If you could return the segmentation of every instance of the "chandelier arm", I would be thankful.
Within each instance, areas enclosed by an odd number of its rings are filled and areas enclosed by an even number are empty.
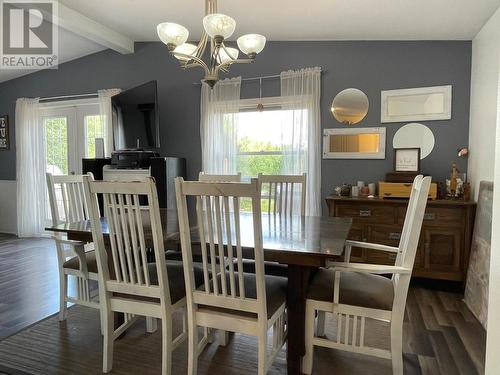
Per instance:
[[[227,49],[224,43],[221,44],[221,45],[223,49],[232,61],[235,61],[236,59],[232,57],[228,50]]]
[[[235,60],[229,61],[219,65],[215,68],[215,73],[217,74],[219,70],[228,67],[233,64],[244,64],[253,63],[254,61],[254,59],[237,59]]]
[[[172,55],[180,57],[187,58],[190,60],[194,60],[198,65],[204,69],[207,74],[211,73],[210,72],[210,70],[204,61],[199,58],[195,56],[190,55],[177,52],[171,52]],[[188,67],[188,66],[187,62],[184,66],[184,67]],[[195,64],[188,64],[191,65],[197,65]]]
[[[194,55],[200,58],[202,58],[206,47],[208,36],[208,34],[204,31],[200,40],[193,54]]]

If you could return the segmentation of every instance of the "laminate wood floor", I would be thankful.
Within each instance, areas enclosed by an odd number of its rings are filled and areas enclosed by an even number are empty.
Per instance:
[[[58,311],[58,288],[55,249],[50,240],[21,240],[10,238],[0,242],[0,336],[7,337],[0,342],[0,373],[27,374],[101,374],[102,342],[99,327],[99,316],[96,310],[79,306],[75,306],[69,309],[67,321],[60,323],[55,315],[30,326],[34,322]],[[409,292],[404,325],[404,344],[405,374],[458,374],[462,375],[483,374],[486,333],[461,300],[460,294],[413,286]],[[139,320],[115,346],[114,374],[159,374],[161,367],[161,334],[157,332],[153,334],[146,334],[144,320]],[[200,357],[199,374],[255,374],[257,362],[257,343],[254,338],[235,334],[227,347],[218,346],[216,342],[208,346]],[[391,361],[321,348],[315,350],[314,374],[391,374]],[[389,347],[388,329],[384,322],[369,321],[366,342],[383,347]],[[185,343],[173,353],[173,375],[186,374],[187,352]],[[286,352],[282,351],[268,372],[272,375],[286,374]],[[327,318],[327,335],[333,335],[337,326],[332,316]],[[180,315],[174,326],[180,327]]]

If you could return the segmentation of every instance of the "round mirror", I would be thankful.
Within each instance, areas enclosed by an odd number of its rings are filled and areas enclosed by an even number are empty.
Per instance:
[[[358,89],[352,88],[348,88],[338,93],[332,102],[331,111],[336,120],[345,125],[351,125],[361,122],[368,112],[369,106],[368,98],[364,92]]]
[[[410,123],[400,128],[395,134],[393,140],[393,148],[421,148],[421,159],[423,159],[431,153],[434,147],[435,139],[432,131],[425,125],[417,123]]]

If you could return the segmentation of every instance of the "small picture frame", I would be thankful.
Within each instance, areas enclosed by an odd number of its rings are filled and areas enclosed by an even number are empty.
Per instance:
[[[10,148],[9,126],[9,120],[8,115],[3,115],[1,116],[0,117],[0,151],[3,150],[9,150]]]
[[[394,151],[394,172],[420,172],[420,156],[421,152],[420,148],[395,148]]]

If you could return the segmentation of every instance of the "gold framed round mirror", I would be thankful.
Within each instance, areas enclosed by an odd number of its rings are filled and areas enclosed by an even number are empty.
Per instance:
[[[358,123],[364,119],[368,112],[369,106],[369,101],[367,95],[361,90],[354,88],[349,88],[344,90],[343,90],[336,95],[331,106],[331,110],[332,114],[337,121],[345,125],[353,125]]]

